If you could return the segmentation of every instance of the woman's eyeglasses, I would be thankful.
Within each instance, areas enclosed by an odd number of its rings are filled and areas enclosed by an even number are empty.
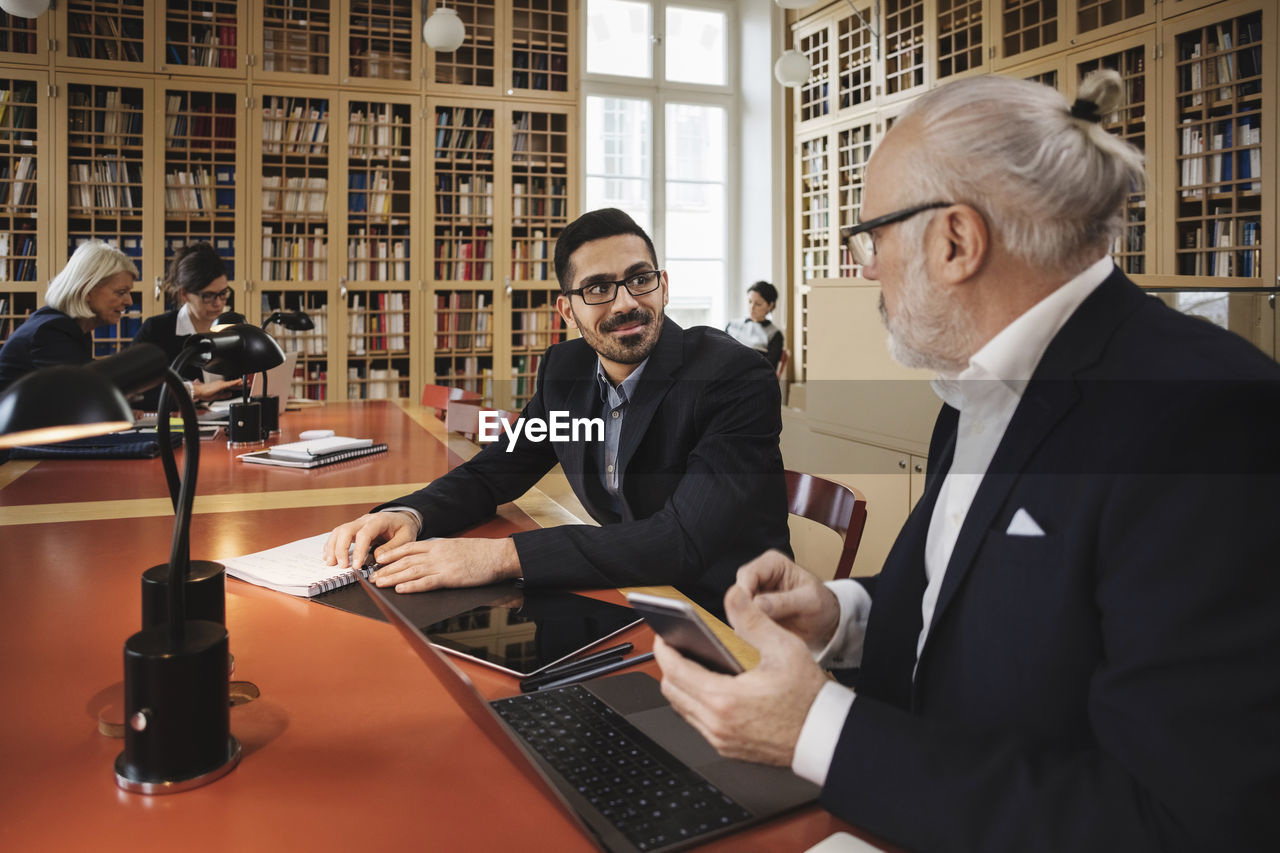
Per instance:
[[[219,291],[201,291],[199,295],[203,304],[213,304],[219,301],[225,301],[229,299],[233,293],[233,289],[229,286]]]

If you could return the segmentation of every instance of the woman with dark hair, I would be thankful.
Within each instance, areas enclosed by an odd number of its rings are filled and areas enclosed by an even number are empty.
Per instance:
[[[776,369],[783,350],[784,340],[782,329],[777,326],[768,318],[777,301],[777,290],[771,283],[759,280],[748,289],[748,303],[749,315],[746,319],[730,322],[724,331],[743,344],[756,350],[766,357],[772,366]]]
[[[146,319],[134,339],[135,343],[146,342],[161,346],[171,363],[179,355],[190,335],[211,332],[215,319],[227,309],[232,292],[228,284],[224,262],[208,242],[188,244],[175,254],[170,264],[164,284],[169,301],[175,305],[170,311]],[[181,378],[187,382],[193,399],[199,401],[215,399],[230,390],[241,387],[241,379],[204,382],[202,372],[198,365],[188,365]],[[154,390],[143,398],[144,408],[153,408],[159,393]]]

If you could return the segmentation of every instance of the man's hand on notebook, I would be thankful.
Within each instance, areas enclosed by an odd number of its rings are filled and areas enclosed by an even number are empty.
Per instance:
[[[398,593],[416,592],[435,589],[479,586],[520,577],[520,561],[512,539],[459,538],[455,539],[439,538],[394,545],[390,543],[376,548],[375,556],[381,568],[370,577],[378,587],[393,586]]]
[[[364,515],[351,522],[336,527],[331,533],[324,546],[322,556],[327,564],[345,569],[355,566],[363,566],[369,551],[376,546],[378,551],[388,547],[394,547],[414,541],[418,531],[418,522],[414,516],[400,512],[378,512]]]
[[[757,605],[746,588],[736,584],[726,593],[725,604],[730,623],[742,638],[760,650],[760,663],[752,670],[735,676],[723,675],[708,670],[685,657],[657,637],[654,643],[655,656],[663,672],[662,692],[675,709],[724,756],[780,766],[789,766],[802,728],[812,702],[827,680],[803,639],[772,620]]]

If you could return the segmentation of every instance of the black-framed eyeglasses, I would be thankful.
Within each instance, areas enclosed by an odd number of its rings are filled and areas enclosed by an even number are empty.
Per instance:
[[[841,236],[853,257],[853,262],[860,266],[867,266],[874,260],[876,252],[873,232],[878,229],[904,221],[920,213],[934,209],[952,206],[953,202],[937,201],[913,206],[883,215],[859,224],[841,229]]]
[[[199,292],[199,296],[204,304],[212,304],[218,301],[227,301],[231,296],[234,290],[229,286],[221,290],[217,291],[203,291]]]
[[[619,286],[625,286],[631,296],[636,297],[652,292],[659,287],[664,270],[651,270],[633,275],[623,280],[596,282],[574,289],[566,291],[566,295],[579,295],[586,304],[595,305],[610,303],[616,299]]]

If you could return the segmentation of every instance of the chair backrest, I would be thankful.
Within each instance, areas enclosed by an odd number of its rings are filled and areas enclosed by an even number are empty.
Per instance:
[[[445,423],[447,431],[461,434],[474,441],[478,439],[480,414],[485,411],[495,411],[502,420],[512,423],[520,416],[520,412],[500,409],[489,409],[473,403],[452,400],[447,403]]]
[[[776,377],[781,380],[786,378],[786,372],[789,360],[789,351],[785,348],[781,351],[776,370]]]
[[[457,401],[473,403],[480,403],[483,398],[479,393],[456,387],[432,384],[427,384],[424,389],[421,401],[422,405],[431,407],[437,410],[437,416],[444,420],[446,410],[450,401]]]
[[[839,578],[849,577],[864,529],[867,511],[865,496],[854,488],[814,475],[787,470],[785,474],[790,513],[806,518],[832,529],[845,539],[834,577]]]

